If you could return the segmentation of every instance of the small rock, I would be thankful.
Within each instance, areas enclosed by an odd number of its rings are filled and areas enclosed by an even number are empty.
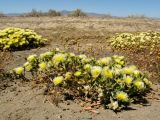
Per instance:
[[[90,106],[83,109],[87,111],[92,110],[92,108]]]
[[[99,114],[100,112],[96,110],[90,110],[92,113]]]
[[[70,102],[68,101],[65,103],[68,105],[70,105]]]
[[[90,120],[93,118],[91,117],[86,118]]]
[[[59,115],[58,118],[61,119],[62,117],[62,115]]]
[[[83,107],[84,107],[84,103],[80,103],[80,106]]]

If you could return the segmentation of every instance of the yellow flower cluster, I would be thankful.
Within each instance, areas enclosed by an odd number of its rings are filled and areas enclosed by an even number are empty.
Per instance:
[[[138,50],[142,50],[148,48],[150,49],[150,53],[152,53],[154,50],[156,46],[160,45],[160,32],[156,32],[150,31],[149,32],[145,32],[133,33],[123,33],[117,34],[111,38],[110,43],[112,47],[116,49],[127,50],[135,51]]]
[[[17,48],[23,49],[31,47],[36,47],[45,43],[46,41],[46,39],[44,39],[39,35],[38,35],[33,31],[28,29],[12,28],[5,28],[7,29],[0,30],[0,50],[6,50],[19,49]]]
[[[98,59],[98,60],[94,58],[90,58],[85,55],[76,55],[73,53],[69,53],[62,51],[58,49],[53,49],[53,50],[43,53],[38,56],[36,55],[32,55],[28,56],[26,64],[24,63],[23,67],[19,67],[14,69],[13,70],[16,75],[21,76],[27,71],[38,74],[42,74],[45,73],[45,78],[44,80],[52,82],[53,86],[58,86],[64,88],[64,90],[68,90],[67,89],[79,92],[84,93],[85,97],[89,96],[93,97],[98,100],[104,101],[104,102],[108,108],[115,110],[128,105],[134,100],[138,100],[136,95],[141,95],[141,96],[145,95],[150,88],[152,84],[151,83],[142,72],[138,70],[136,66],[132,65],[128,66],[125,65],[125,59],[123,56],[119,56],[115,55],[111,57],[105,57]],[[97,96],[92,96],[95,95]]]

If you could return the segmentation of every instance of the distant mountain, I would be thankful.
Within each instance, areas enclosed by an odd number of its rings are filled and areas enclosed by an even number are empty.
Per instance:
[[[4,15],[8,16],[20,16],[24,14],[22,13],[8,13]]]
[[[71,11],[64,10],[60,11],[62,15],[67,15],[71,13],[72,11]]]
[[[104,16],[109,16],[106,14],[102,14],[89,12],[84,12],[89,16],[95,16],[99,17]],[[71,11],[64,10],[60,11],[62,15],[66,15],[65,16],[73,12]]]

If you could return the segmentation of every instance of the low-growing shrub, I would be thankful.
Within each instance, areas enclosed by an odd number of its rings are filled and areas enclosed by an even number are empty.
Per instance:
[[[15,68],[11,72],[14,76],[24,78],[27,72],[31,72],[34,79],[37,76],[36,80],[45,82],[49,83],[53,88],[52,91],[54,91],[54,88],[59,88],[62,94],[70,94],[76,98],[80,98],[84,101],[86,97],[87,98],[92,100],[92,102],[97,102],[103,104],[107,108],[114,110],[119,110],[129,105],[142,99],[150,89],[151,83],[142,72],[138,70],[136,66],[132,65],[126,65],[125,57],[115,55],[111,57],[107,57],[96,59],[91,57],[91,59],[85,55],[76,55],[73,53],[69,53],[62,51],[58,49],[54,49],[51,51],[43,53],[38,56],[34,54],[27,57],[26,62],[23,66]]]
[[[46,41],[46,39],[43,39],[42,36],[38,35],[32,30],[28,29],[14,28],[5,28],[7,29],[0,30],[0,50],[7,50],[24,49],[34,47],[36,47],[40,45],[44,45]]]
[[[71,17],[84,17],[88,15],[82,11],[83,10],[77,9],[76,10],[69,14],[68,16]]]
[[[44,13],[42,11],[38,11],[34,9],[30,12],[28,13],[23,14],[25,15],[23,16],[30,17],[37,17],[44,16]]]
[[[0,12],[0,17],[5,17],[6,15],[4,13]]]
[[[153,80],[159,81],[160,77],[160,32],[156,32],[150,31],[148,32],[128,33],[118,33],[110,39],[110,44],[113,50],[122,51],[126,53],[130,56],[137,56],[139,55],[138,59],[135,59],[135,63],[136,61],[141,67],[141,68],[151,72],[151,77],[152,75]]]
[[[49,16],[50,17],[61,16],[61,13],[55,10],[53,10],[51,9],[46,12],[38,11],[34,9],[30,12],[28,13],[26,13],[22,16],[31,17],[38,17]]]
[[[156,47],[160,45],[160,32],[155,32],[149,31],[151,32],[147,32],[131,33],[123,33],[117,34],[111,38],[110,42],[111,46],[115,49],[125,50],[136,51],[145,50],[149,50],[149,51],[151,55],[154,51]]]
[[[61,16],[61,13],[55,10],[50,9],[47,13],[47,16],[52,16],[50,17],[54,16],[52,17],[57,16]]]

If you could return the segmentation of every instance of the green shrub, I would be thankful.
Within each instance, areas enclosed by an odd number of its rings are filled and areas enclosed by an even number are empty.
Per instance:
[[[20,77],[24,78],[27,72],[31,72],[33,76],[33,79],[38,79],[36,80],[49,83],[54,88],[48,88],[52,91],[58,87],[62,94],[67,93],[75,97],[82,98],[88,98],[92,100],[92,102],[99,102],[107,108],[114,110],[119,110],[130,105],[130,103],[136,102],[142,99],[150,89],[151,83],[142,72],[138,70],[136,66],[132,65],[128,66],[127,67],[125,59],[123,56],[119,56],[115,55],[111,57],[106,57],[98,59],[98,60],[94,58],[90,58],[84,55],[78,55],[78,56],[73,53],[69,53],[62,51],[58,49],[53,49],[52,51],[46,52],[39,55],[40,56],[34,55],[30,55],[27,59],[26,63],[21,67],[17,67],[10,72],[17,76],[15,77]]]

